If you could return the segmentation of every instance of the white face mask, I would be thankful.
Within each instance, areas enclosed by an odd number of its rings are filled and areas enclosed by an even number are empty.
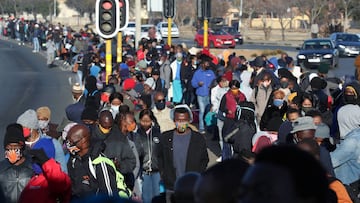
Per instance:
[[[45,121],[46,120],[40,120],[38,121],[39,127],[40,129],[44,129],[48,126],[49,122],[49,120]]]
[[[160,60],[159,62],[158,60],[158,64],[161,66],[163,63],[164,62]]]
[[[117,105],[111,105],[111,111],[114,118],[116,117],[116,116],[119,112],[119,107],[121,106]]]
[[[100,63],[101,68],[102,67],[105,67],[105,64],[104,63]]]

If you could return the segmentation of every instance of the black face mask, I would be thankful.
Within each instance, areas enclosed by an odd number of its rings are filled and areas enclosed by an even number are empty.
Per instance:
[[[281,89],[282,88],[284,89],[288,87],[288,82],[280,82]]]
[[[165,102],[156,102],[155,105],[158,110],[162,110],[165,109]]]
[[[344,99],[346,104],[357,104],[357,99],[355,95],[344,95]]]

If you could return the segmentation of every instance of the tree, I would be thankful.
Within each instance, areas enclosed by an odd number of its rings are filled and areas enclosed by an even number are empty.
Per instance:
[[[294,17],[294,15],[292,15],[292,10],[291,12],[292,3],[287,0],[274,0],[274,11],[281,27],[282,39],[284,42],[285,38],[285,30],[291,23]]]
[[[339,6],[339,9],[343,16],[343,21],[342,23],[344,27],[344,32],[346,32],[348,30],[349,26],[349,19],[355,12],[360,10],[360,4],[358,0],[338,0],[337,6]]]
[[[90,22],[93,22],[93,14],[95,11],[95,1],[93,0],[67,0],[66,3],[68,7],[73,8],[81,14],[79,15],[84,15],[84,13],[88,13],[89,15]]]
[[[294,3],[295,6],[299,9],[300,13],[309,17],[311,25],[312,24],[314,24],[317,20],[325,6],[328,4],[328,0],[295,0]]]
[[[180,26],[183,26],[186,19],[190,19],[189,25],[190,23],[191,25],[193,21],[194,23],[194,16],[196,16],[196,1],[193,1],[187,0],[185,1],[176,1],[176,13],[174,21]]]

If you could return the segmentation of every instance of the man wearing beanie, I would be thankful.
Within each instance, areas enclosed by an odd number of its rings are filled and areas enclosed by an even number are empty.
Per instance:
[[[56,129],[58,126],[57,124],[51,123],[50,124],[51,118],[51,111],[49,107],[45,106],[41,107],[39,107],[36,111],[38,119],[39,124],[39,128],[42,133],[47,135],[53,138],[57,139],[60,137],[60,133],[57,132]]]
[[[67,172],[67,167],[65,159],[65,156],[61,145],[58,140],[52,138],[45,134],[43,134],[39,128],[39,124],[37,114],[34,109],[29,109],[17,118],[17,123],[21,125],[23,129],[25,139],[25,143],[28,148],[32,148],[40,138],[51,138],[54,145],[56,154],[55,156],[55,160],[60,163],[62,169],[66,174]]]
[[[61,169],[60,165],[54,160],[55,154],[55,149],[51,139],[49,138],[42,138],[37,142],[36,142],[32,149],[27,152],[32,156],[33,163],[32,167],[34,171],[34,176],[30,180],[22,192],[19,199],[19,203],[26,202],[70,202],[71,196],[71,184],[70,177],[65,173]]]
[[[29,181],[33,173],[31,166],[31,160],[24,156],[25,144],[25,139],[23,135],[22,126],[14,123],[7,126],[4,138],[5,159],[0,162],[0,185],[5,197],[6,202],[11,203],[17,203],[21,192]]]

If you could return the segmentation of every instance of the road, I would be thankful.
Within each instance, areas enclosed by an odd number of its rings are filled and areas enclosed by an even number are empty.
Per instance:
[[[0,68],[3,72],[0,76],[0,82],[2,89],[2,98],[0,101],[0,135],[1,145],[2,145],[6,126],[11,123],[16,122],[18,116],[26,110],[31,108],[35,110],[39,107],[45,105],[49,106],[52,112],[51,119],[54,123],[60,123],[65,113],[65,107],[72,102],[71,95],[71,89],[67,78],[73,73],[61,71],[59,68],[50,69],[46,67],[46,62],[44,57],[38,53],[32,53],[30,47],[20,46],[11,42],[5,41],[0,41]],[[0,157],[3,157],[3,147],[1,146]]]
[[[26,110],[30,108],[35,109],[41,106],[48,105],[52,111],[52,121],[59,124],[65,114],[64,110],[66,106],[72,102],[71,95],[71,89],[67,79],[71,76],[74,77],[73,73],[60,70],[59,68],[47,69],[44,56],[32,53],[31,48],[22,46],[6,41],[0,41],[0,67],[3,72],[0,76],[0,83],[3,88],[2,93],[3,96],[0,102],[0,138],[1,142],[5,133],[5,128],[9,123],[16,122],[17,117]],[[336,76],[340,77],[346,74],[353,74],[354,70],[353,66],[354,58],[341,58],[339,68],[331,70]],[[295,47],[278,47],[274,45],[269,46],[263,45],[245,44],[240,46],[249,49],[276,49],[280,48],[284,50],[295,50]],[[0,157],[3,157],[3,147],[0,148]],[[215,142],[209,143],[214,146]],[[218,154],[216,149],[214,154]],[[208,146],[213,149],[213,147]]]

